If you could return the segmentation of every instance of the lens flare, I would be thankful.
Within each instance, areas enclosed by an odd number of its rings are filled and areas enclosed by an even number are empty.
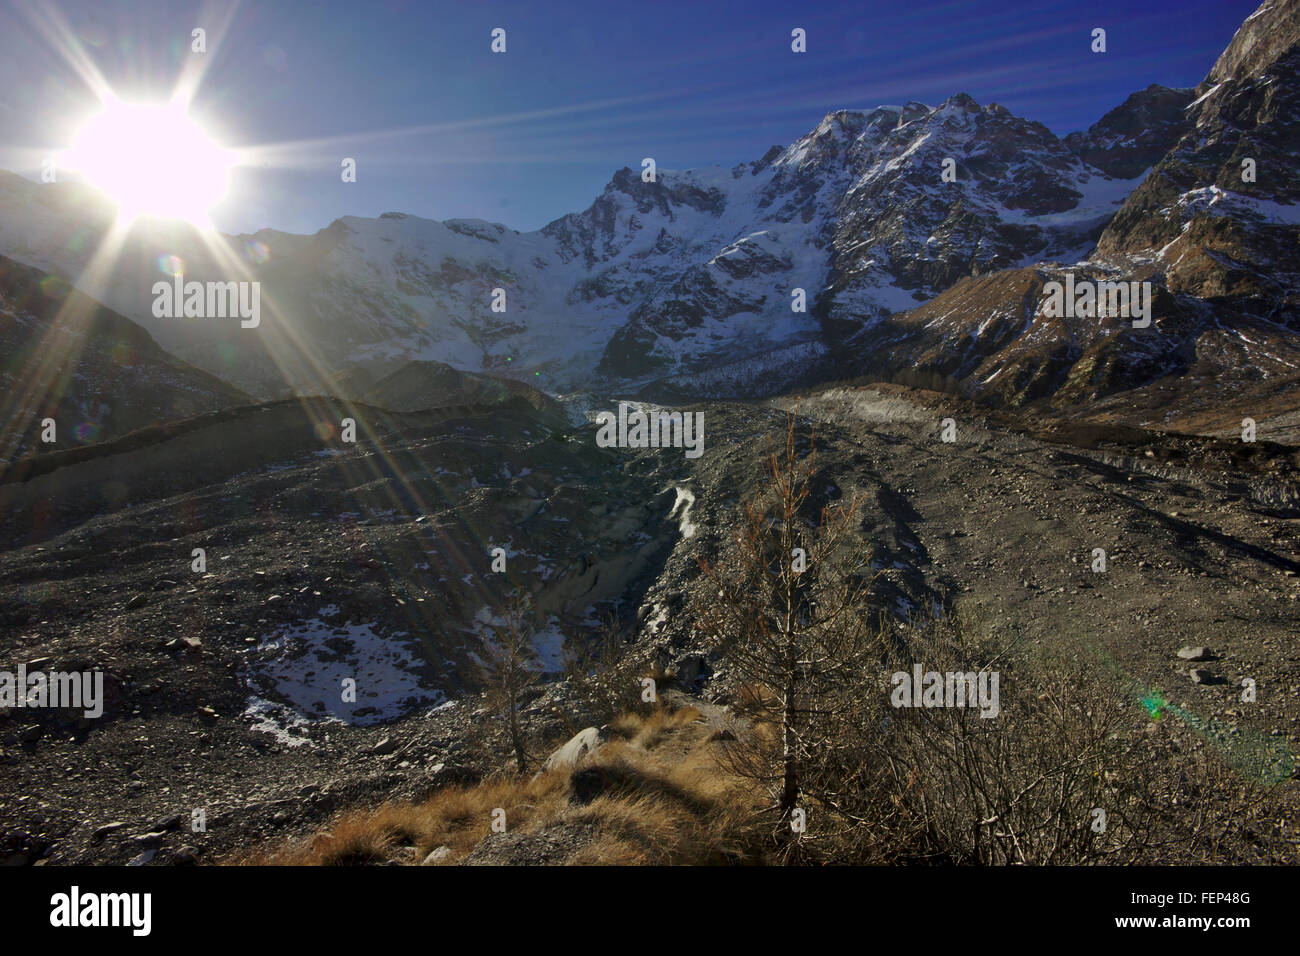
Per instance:
[[[217,146],[180,105],[151,106],[111,100],[82,127],[71,150],[64,155],[62,163],[105,192],[118,205],[120,217],[130,220],[143,215],[182,220],[206,226],[210,209],[228,192],[230,168],[235,164],[234,154]]]
[[[254,240],[249,240],[245,242],[245,255],[249,262],[255,265],[260,265],[266,263],[269,258],[269,248],[262,243]]]
[[[1206,718],[1170,702],[1162,690],[1147,686],[1128,675],[1114,658],[1102,651],[1102,662],[1153,720],[1161,720],[1165,714],[1173,715],[1213,746],[1236,772],[1264,786],[1271,786],[1290,778],[1296,770],[1297,762],[1286,739],[1257,732],[1245,731],[1212,718]]]

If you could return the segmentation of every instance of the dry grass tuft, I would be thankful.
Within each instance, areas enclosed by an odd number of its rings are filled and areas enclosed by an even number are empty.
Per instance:
[[[703,719],[702,713],[694,707],[670,708],[661,706],[647,714],[627,713],[615,718],[609,726],[613,734],[628,741],[644,750],[651,750],[680,729]]]
[[[386,804],[377,810],[345,812],[327,831],[309,839],[247,854],[226,862],[247,865],[374,865],[392,863],[419,864],[437,847],[449,848],[441,864],[458,863],[491,835],[492,811],[504,808],[510,832],[527,834],[553,828],[592,833],[591,838],[573,849],[565,862],[576,865],[715,864],[746,861],[744,825],[756,806],[740,781],[723,772],[717,761],[718,748],[709,742],[710,728],[698,709],[659,707],[647,714],[624,714],[610,726],[615,736],[576,767],[530,776],[502,775],[471,786],[450,786],[418,804]]]
[[[250,865],[365,865],[392,861],[419,863],[434,849],[446,845],[452,853],[444,862],[457,862],[491,833],[492,812],[504,808],[510,829],[526,831],[559,816],[568,803],[568,772],[558,771],[530,777],[500,776],[470,787],[456,786],[445,788],[419,804],[386,804],[377,811],[361,810],[345,813],[328,831],[306,842],[291,843],[271,850],[254,853],[229,862]]]

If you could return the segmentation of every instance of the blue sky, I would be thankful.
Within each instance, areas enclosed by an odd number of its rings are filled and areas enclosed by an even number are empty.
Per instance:
[[[123,98],[166,98],[188,59],[190,30],[203,25],[210,37],[194,111],[225,145],[263,146],[257,166],[237,171],[232,195],[213,217],[220,229],[239,233],[265,227],[312,233],[342,215],[373,216],[392,209],[433,218],[480,217],[525,230],[586,207],[618,168],[652,155],[662,169],[745,162],[810,130],[828,110],[917,100],[934,104],[959,91],[1044,123],[1059,135],[1088,126],[1132,92],[1151,84],[1195,86],[1257,0],[992,0],[818,3],[784,2],[422,2],[411,0],[209,3],[94,0],[58,3],[0,0],[0,167],[37,178],[40,155],[65,146],[96,100],[81,76],[90,62]],[[1100,56],[1089,49],[1092,28],[1106,28],[1109,52]],[[490,30],[507,29],[507,53],[490,53]],[[358,182],[340,182],[341,158],[357,159]],[[790,30],[807,30],[808,53],[791,53]]]

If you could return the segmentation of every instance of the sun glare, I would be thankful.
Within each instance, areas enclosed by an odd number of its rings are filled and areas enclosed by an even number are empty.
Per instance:
[[[209,210],[226,195],[234,155],[219,146],[177,105],[151,106],[112,101],[84,125],[62,163],[105,192],[118,205],[120,217],[128,220],[143,216],[177,219],[207,226]]]

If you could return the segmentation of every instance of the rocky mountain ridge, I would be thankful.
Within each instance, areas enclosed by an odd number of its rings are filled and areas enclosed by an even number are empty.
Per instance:
[[[330,375],[360,369],[376,379],[415,359],[523,377],[548,390],[645,388],[708,395],[780,390],[754,383],[772,374],[778,387],[840,371],[846,342],[870,349],[873,326],[937,296],[962,278],[1049,261],[1075,262],[1089,251],[1153,162],[1187,130],[1186,92],[1153,87],[1135,94],[1089,129],[1060,139],[1044,126],[959,93],[935,107],[915,102],[863,111],[833,110],[805,137],[731,169],[657,170],[651,182],[638,170],[620,169],[590,207],[527,234],[480,220],[431,221],[393,212],[374,219],[345,217],[311,237],[272,231],[214,240],[174,224],[141,224],[126,241],[106,275],[86,268],[112,217],[77,186],[40,187],[10,175],[0,180],[0,251],[79,281],[107,304],[138,320],[173,352],[260,395],[328,389]],[[244,278],[262,282],[266,319],[256,331],[228,322],[153,318],[148,296],[162,263],[194,280]],[[493,311],[495,289],[504,290],[504,311]],[[806,311],[791,308],[801,289]]]

